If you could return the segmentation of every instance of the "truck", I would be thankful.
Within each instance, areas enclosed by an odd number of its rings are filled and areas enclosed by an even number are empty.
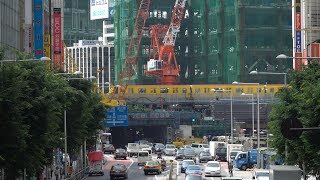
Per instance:
[[[245,152],[239,152],[236,156],[233,162],[233,166],[238,169],[246,171],[249,168],[253,168],[253,166],[257,164],[257,154],[258,154],[257,150],[253,149]]]
[[[227,161],[229,162],[233,161],[235,157],[238,154],[236,153],[242,152],[243,145],[241,144],[227,144]]]
[[[129,157],[131,157],[135,155],[138,156],[138,154],[141,149],[140,150],[140,145],[137,143],[128,143],[127,148],[127,153]]]
[[[212,156],[216,159],[214,160],[223,161],[227,161],[227,144],[226,142],[214,141],[210,141],[209,146],[209,151],[211,155]]]
[[[88,153],[89,169],[89,176],[95,175],[99,175],[103,176],[104,175],[103,168],[104,170],[103,166],[104,162],[103,153],[102,151],[93,151]]]
[[[300,168],[296,166],[278,165],[271,165],[270,168],[269,176],[270,180],[300,180],[302,172]]]

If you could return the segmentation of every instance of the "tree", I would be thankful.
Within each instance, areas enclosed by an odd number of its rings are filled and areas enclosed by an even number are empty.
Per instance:
[[[304,127],[316,127],[320,125],[320,65],[312,63],[302,71],[295,71],[291,73],[292,80],[288,88],[282,88],[277,95],[280,101],[273,105],[270,117],[269,127],[272,134],[274,135],[271,140],[270,145],[278,150],[279,154],[285,157],[285,144],[287,144],[288,156],[286,159],[286,164],[296,164],[301,167],[304,162],[306,167],[306,172],[316,176],[319,180],[320,170],[320,142],[318,138],[320,135],[320,131],[309,131],[303,132],[301,136],[294,140],[287,140],[282,136],[280,128],[282,122],[289,119],[298,118],[302,123]]]

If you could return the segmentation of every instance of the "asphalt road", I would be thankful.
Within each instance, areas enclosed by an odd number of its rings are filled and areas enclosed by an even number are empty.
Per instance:
[[[131,180],[168,180],[169,178],[170,160],[174,160],[174,157],[163,156],[163,157],[167,162],[167,166],[166,170],[161,173],[163,174],[157,175],[144,175],[143,166],[138,166],[137,162],[137,158],[133,157],[126,160],[115,160],[112,155],[105,155],[106,159],[107,157],[107,162],[105,166],[105,171],[104,176],[95,176],[87,177],[86,180],[109,180],[110,176],[109,172],[112,165],[115,164],[119,163],[124,164],[128,167],[128,179]],[[184,173],[180,173],[180,166],[179,164],[183,161],[174,161],[173,164],[173,178],[176,180],[183,180],[185,179],[185,175]],[[221,163],[221,166],[223,170],[222,175],[223,176],[228,176],[227,165],[226,163]],[[219,177],[204,177],[203,175],[203,179],[210,180],[221,180],[221,178]],[[153,155],[153,159],[157,159],[155,155]],[[203,167],[205,163],[203,163],[199,165]]]

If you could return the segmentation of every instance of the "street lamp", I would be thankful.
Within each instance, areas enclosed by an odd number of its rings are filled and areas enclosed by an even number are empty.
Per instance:
[[[232,90],[227,90],[221,89],[215,90],[217,89],[212,89],[212,91],[217,92],[229,92],[230,94],[230,102],[231,100],[230,110],[231,116],[230,114],[231,121],[230,119],[231,123],[230,133],[231,139],[231,144],[233,144],[233,137],[234,139],[233,130],[233,94]]]
[[[67,112],[65,107],[64,114],[64,139],[65,137],[64,141],[65,140],[64,144],[65,152],[65,157],[64,155],[65,159],[64,158],[65,165],[65,176],[67,176],[67,166],[68,168],[67,163]],[[96,77],[92,76],[89,78],[65,78],[65,80],[72,80],[87,79],[96,79]]]
[[[259,134],[260,130],[260,109],[259,96],[260,86],[259,88],[260,83],[242,83],[234,81],[232,84],[237,85],[237,84],[239,85],[243,84],[241,85],[257,85],[258,89],[257,90],[257,148],[260,149],[260,132]]]
[[[252,71],[248,74],[253,75],[284,75],[284,85],[286,88],[287,84],[287,73],[273,72],[264,72]]]
[[[251,96],[252,98],[252,137],[254,137],[254,94],[249,94],[243,93],[240,95],[245,96]]]

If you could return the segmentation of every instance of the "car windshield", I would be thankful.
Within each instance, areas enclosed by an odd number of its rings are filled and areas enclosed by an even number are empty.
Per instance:
[[[159,148],[163,148],[166,147],[162,144],[156,144],[156,147]]]
[[[265,176],[269,177],[269,172],[256,172],[256,176],[259,177],[263,176],[264,178]]]
[[[173,149],[175,148],[175,145],[167,145],[166,148]]]
[[[217,163],[207,163],[207,167],[219,167],[221,166]]]
[[[110,148],[114,147],[113,146],[112,144],[105,144],[105,147]]]
[[[186,180],[202,180],[202,177],[200,176],[192,176],[188,175],[186,178]]]
[[[182,165],[184,166],[192,164],[195,164],[194,161],[190,160],[192,161],[183,161]]]
[[[124,165],[115,165],[111,168],[114,170],[125,170],[126,168],[126,166]]]
[[[177,150],[177,154],[183,154],[184,151],[182,150]]]
[[[117,149],[117,152],[121,153],[125,153],[125,150],[123,149]]]
[[[160,164],[156,161],[149,161],[145,164],[148,166],[158,166]]]
[[[185,149],[184,152],[184,154],[195,154],[194,150],[190,149]]]
[[[203,148],[208,148],[210,147],[206,144],[205,144],[201,146],[203,146]]]
[[[199,155],[204,156],[210,156],[210,153],[208,152],[201,152],[201,154]]]
[[[197,165],[189,165],[187,169],[190,170],[201,170],[201,168]]]
[[[139,156],[148,156],[148,152],[139,152]]]

